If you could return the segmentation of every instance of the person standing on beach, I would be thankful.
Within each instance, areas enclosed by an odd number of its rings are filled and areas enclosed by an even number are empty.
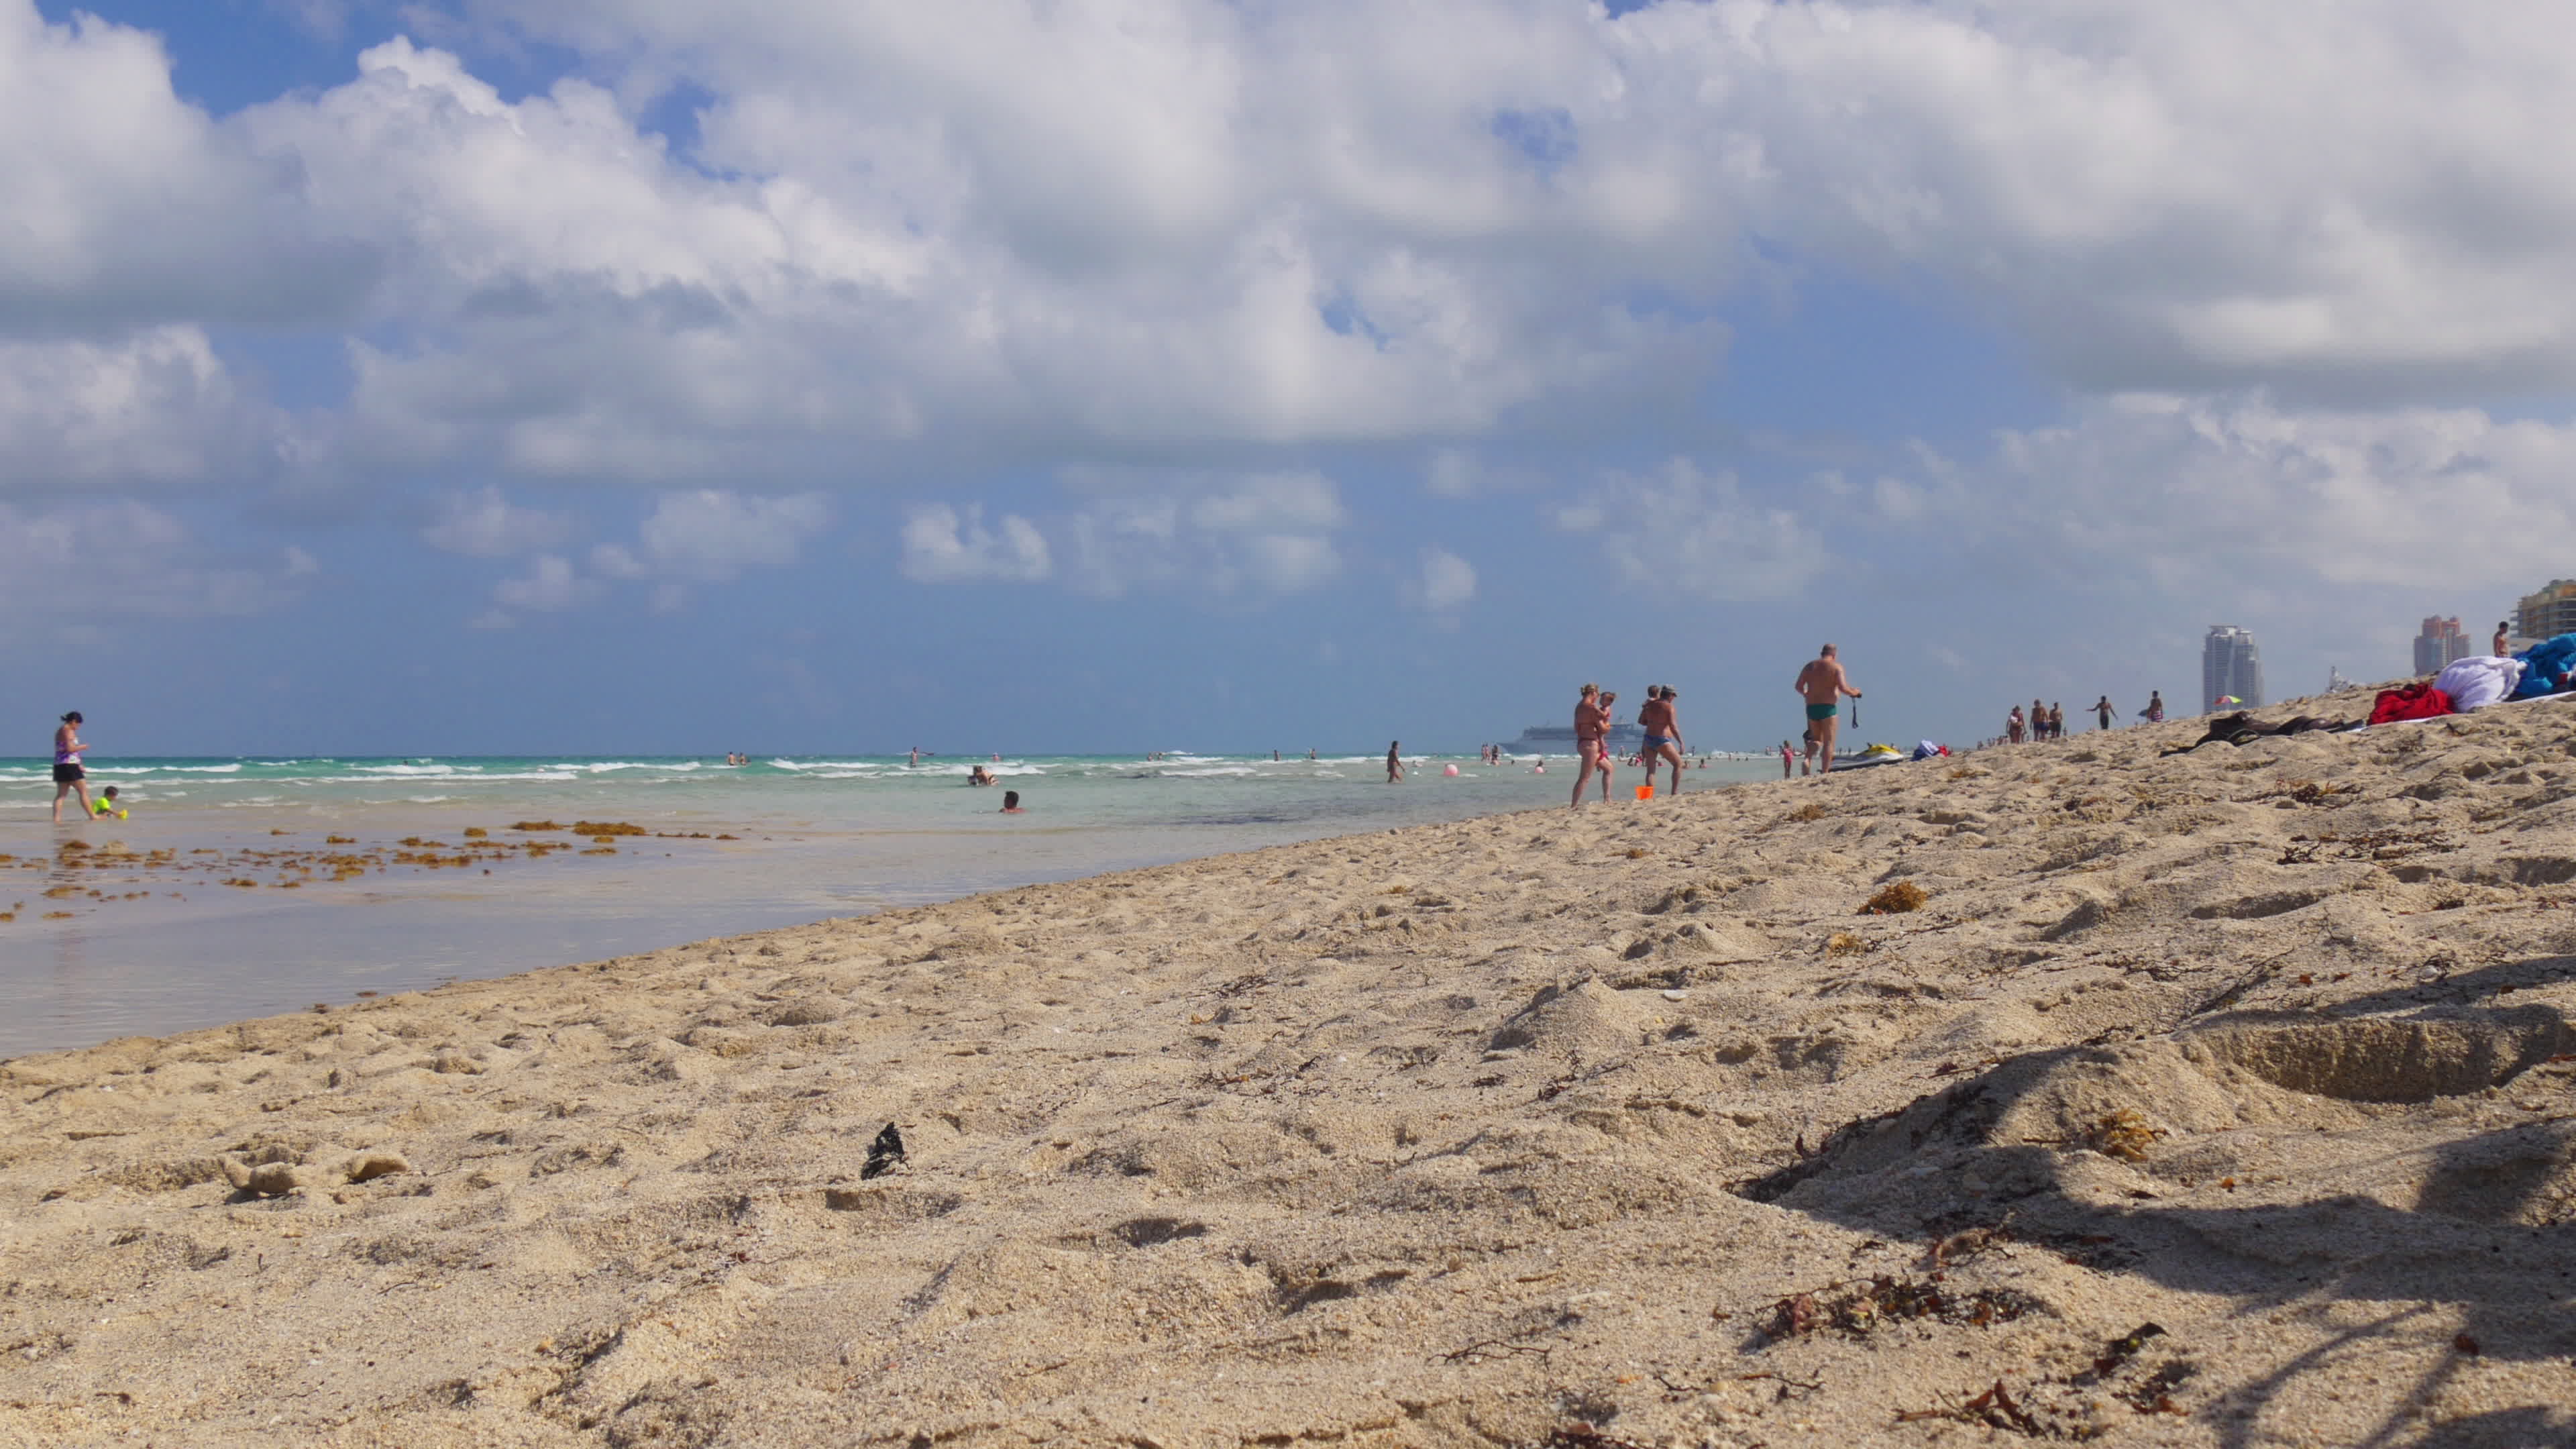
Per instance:
[[[1388,776],[1387,783],[1396,783],[1401,781],[1403,777],[1399,749],[1401,741],[1391,741],[1386,761]]]
[[[2034,743],[2047,739],[2047,714],[2044,702],[2035,698],[2031,707],[2029,723],[2029,736]]]
[[[1837,730],[1840,700],[1845,694],[1854,699],[1862,698],[1862,692],[1850,686],[1833,643],[1824,644],[1818,657],[1804,665],[1793,686],[1805,701],[1809,726],[1808,755],[1821,755],[1820,772],[1830,772]]]
[[[2015,704],[2008,713],[2006,729],[2006,738],[2009,743],[2016,745],[2025,741],[2025,720],[2019,704]]]
[[[1573,786],[1571,806],[1578,809],[1582,803],[1584,786],[1597,768],[1601,778],[1602,799],[1606,803],[1610,797],[1612,766],[1605,742],[1610,722],[1610,712],[1597,686],[1587,682],[1581,688],[1573,722],[1579,766],[1578,776]]]
[[[2107,694],[2103,694],[2097,701],[2095,708],[2098,719],[2098,729],[2107,730],[2111,728],[2115,708],[2107,698]]]
[[[2151,691],[2151,697],[2148,706],[2139,713],[2151,724],[2160,723],[2165,719],[2165,708],[2159,691]]]
[[[1780,751],[1784,780],[1791,778],[1793,764],[1795,760],[1795,753],[1790,742],[1785,739],[1781,742]]]
[[[1672,794],[1679,794],[1682,767],[1681,741],[1674,702],[1678,695],[1668,686],[1649,686],[1649,699],[1639,712],[1638,723],[1644,735],[1642,753],[1648,789],[1652,788],[1659,761],[1670,762]]]
[[[77,710],[62,715],[54,739],[52,776],[56,786],[52,815],[54,823],[61,824],[61,807],[65,794],[77,792],[81,818],[87,820],[93,815],[94,809],[85,785],[86,772],[81,756],[88,747],[78,739],[78,730],[84,716]]]
[[[2509,656],[2509,621],[2499,621],[2493,640],[2493,654],[2500,658]]]
[[[2064,719],[2061,704],[2052,704],[2049,711],[2049,734],[2052,739],[2062,739],[2064,731]]]

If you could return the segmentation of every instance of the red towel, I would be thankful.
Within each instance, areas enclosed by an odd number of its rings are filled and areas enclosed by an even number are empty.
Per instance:
[[[2375,725],[2389,722],[2438,717],[2454,712],[2452,701],[2446,693],[2428,681],[2419,681],[2410,685],[2378,692],[2368,723]]]

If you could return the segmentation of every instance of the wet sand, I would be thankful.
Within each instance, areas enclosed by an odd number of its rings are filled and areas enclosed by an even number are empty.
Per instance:
[[[2537,1444],[2576,1439],[2576,946],[2576,710],[2538,704],[2452,721],[2158,756],[2191,722],[1660,801],[1428,825],[1024,889],[0,1065],[0,1436],[27,1443],[674,1446],[858,1444],[1973,1444],[2037,1437],[2158,1445]],[[907,1152],[870,1176],[871,1146],[893,1122]],[[2363,694],[2302,709],[2357,715]]]

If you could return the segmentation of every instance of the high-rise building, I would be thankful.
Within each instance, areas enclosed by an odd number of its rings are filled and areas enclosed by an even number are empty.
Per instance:
[[[2445,618],[2435,616],[2425,618],[2414,644],[2414,673],[2421,675],[2433,674],[2471,653],[2471,643],[2457,617]]]
[[[2516,610],[2515,633],[2520,637],[2533,640],[2545,640],[2561,634],[2576,632],[2576,580],[2554,580],[2543,589],[2520,600]]]
[[[2263,706],[2265,699],[2259,650],[2251,632],[2231,625],[2212,625],[2204,643],[2203,678],[2203,700],[2205,709]],[[2233,697],[2235,705],[2219,706],[2217,700]]]

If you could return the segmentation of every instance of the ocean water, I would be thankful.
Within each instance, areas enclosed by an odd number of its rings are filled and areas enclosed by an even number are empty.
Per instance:
[[[90,767],[91,792],[115,784],[128,817],[51,825],[52,782],[44,759],[0,762],[0,991],[0,1056],[203,1026],[253,1016],[974,893],[1333,835],[1563,804],[1572,781],[1567,757],[1486,766],[1472,756],[1408,759],[1405,783],[1387,786],[1381,756],[1273,760],[1177,753],[1154,759],[1054,756],[986,760],[768,756],[731,768],[719,758],[573,757],[210,759],[98,757]],[[1716,758],[1689,776],[1689,790],[1776,777],[1770,760]],[[999,814],[1003,788],[1022,791],[1024,814]],[[966,783],[974,762],[1001,778],[996,789]],[[1624,808],[1640,775],[1623,769],[1617,788]],[[618,834],[517,827],[615,825]]]

